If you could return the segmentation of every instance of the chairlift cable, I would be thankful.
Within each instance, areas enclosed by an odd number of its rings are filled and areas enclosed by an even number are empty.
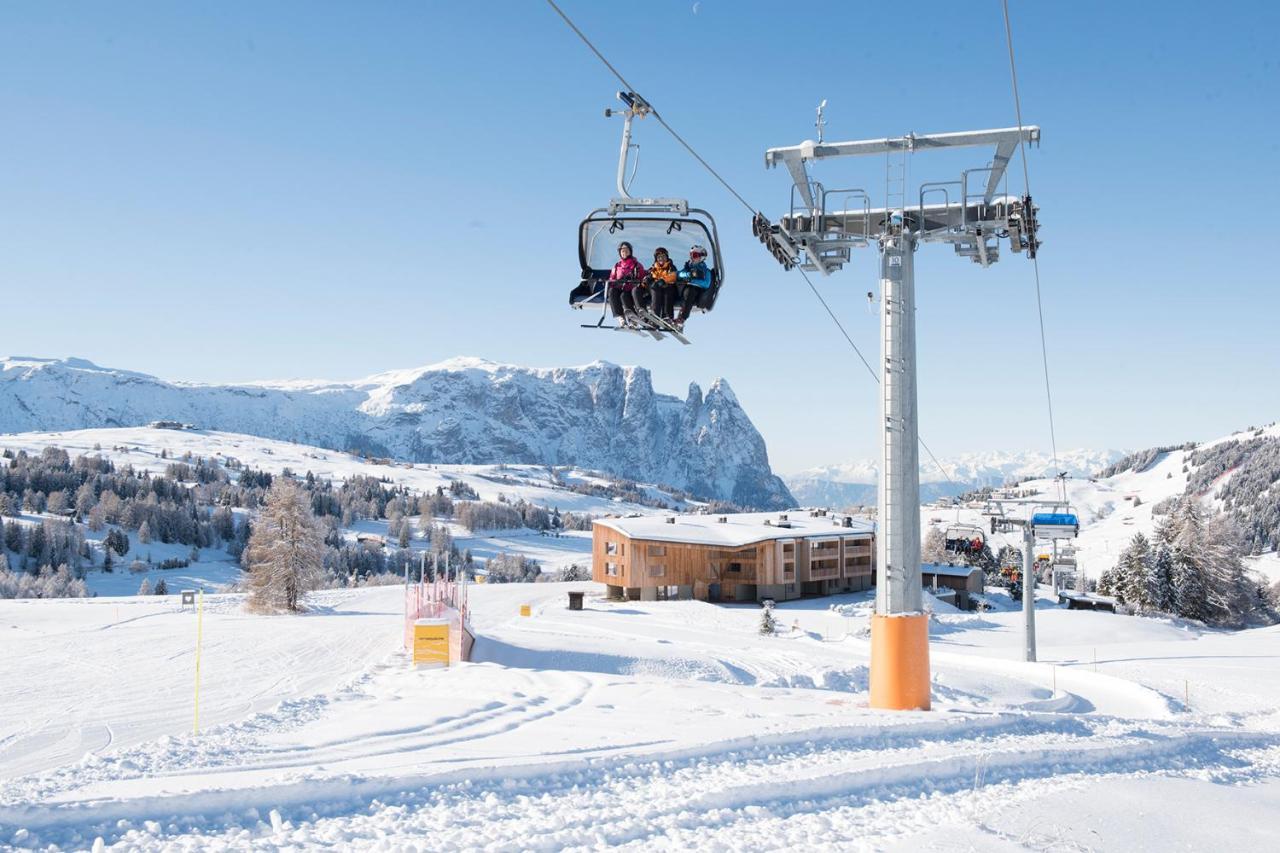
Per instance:
[[[678,142],[753,215],[758,212],[672,127],[665,120],[651,102],[641,96],[649,106],[651,113],[663,128]],[[553,0],[547,0],[548,4],[621,83],[626,87],[627,91],[640,94],[605,57]]]
[[[1032,257],[1042,354],[1042,359],[1049,423],[1052,453],[1055,473],[1059,467],[1048,361],[1040,278],[1038,266],[1038,257],[1033,252]],[[1022,134],[1023,126],[1009,11],[1008,0],[1002,0],[1003,14],[1011,77],[1012,91],[1019,134],[1018,138],[1020,155],[1024,174],[1024,193],[1030,198],[1029,168],[1025,148],[1025,141]],[[1065,481],[1063,481],[1063,498],[1065,501]]]
[[[838,329],[844,337],[867,370],[872,379],[878,384],[880,380],[878,376],[827,302],[816,287],[803,268],[796,266],[804,280]]]
[[[796,267],[816,297],[867,370],[873,381],[879,384],[880,379],[826,301],[808,276],[803,268]],[[951,485],[958,486],[924,440],[918,436],[919,443],[939,470]]]
[[[641,97],[648,105],[651,113],[664,129],[754,216],[758,211],[690,145],[674,128],[665,121],[651,102]],[[639,94],[632,85],[573,22],[554,0],[545,0],[548,4],[565,23],[618,80],[632,93]],[[813,293],[873,379],[879,385],[880,379],[868,361],[804,270],[797,266],[798,270]],[[942,474],[953,486],[957,485],[926,443],[918,436],[919,443]]]

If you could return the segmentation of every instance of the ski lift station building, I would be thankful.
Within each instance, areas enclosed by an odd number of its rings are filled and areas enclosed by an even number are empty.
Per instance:
[[[636,600],[687,599],[734,601],[783,600],[867,589],[873,585],[875,562],[874,524],[869,520],[822,510],[794,510],[782,513],[745,513],[722,515],[655,515],[597,519],[593,525],[593,580],[606,585],[610,596]]]

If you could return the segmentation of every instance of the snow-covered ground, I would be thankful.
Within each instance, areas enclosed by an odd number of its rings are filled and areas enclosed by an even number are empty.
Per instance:
[[[1060,609],[1043,600],[1038,614],[1042,664],[1019,663],[1021,618],[1010,602],[982,615],[937,611],[933,626],[934,711],[884,714],[867,708],[867,595],[785,603],[777,609],[784,636],[758,637],[759,609],[692,602],[608,603],[594,584],[474,586],[476,661],[446,670],[413,670],[399,649],[402,599],[396,587],[324,592],[303,617],[248,617],[233,595],[205,600],[200,733],[191,733],[196,617],[167,600],[0,601],[0,844],[87,848],[99,837],[120,849],[233,849],[322,846],[350,849],[578,849],[622,844],[641,849],[1271,849],[1280,808],[1280,628],[1220,633],[1162,621]],[[585,611],[565,609],[569,589],[588,592]]]
[[[524,501],[551,509],[593,515],[658,511],[649,506],[571,491],[567,484],[608,487],[615,483],[590,472],[557,468],[555,481],[547,467],[527,465],[438,465],[376,462],[346,453],[252,436],[212,431],[140,427],[0,435],[0,449],[38,454],[47,447],[59,447],[72,456],[99,455],[122,467],[130,464],[135,470],[160,473],[187,454],[226,463],[233,459],[246,467],[278,474],[287,469],[300,476],[308,472],[338,481],[356,476],[374,476],[422,495],[461,481],[486,501]],[[136,531],[129,533],[130,552],[116,559],[114,572],[88,571],[85,580],[91,594],[117,596],[135,594],[145,577],[153,588],[162,577],[171,592],[187,589],[219,590],[240,579],[239,565],[221,548],[201,549],[198,560],[185,568],[163,570],[155,567],[168,558],[188,559],[191,548],[179,544],[139,543]],[[590,569],[590,532],[574,531],[545,536],[534,530],[471,531],[455,523],[445,522],[460,552],[468,550],[481,561],[506,552],[537,560],[546,574],[574,564]],[[347,532],[350,539],[358,533],[387,534],[386,520],[358,520]],[[655,485],[642,486],[647,497],[683,509],[699,505],[678,500]],[[104,530],[95,532],[81,525],[85,538],[96,547],[100,566]],[[48,516],[26,512],[5,521],[36,526]],[[135,559],[154,564],[148,571],[133,573],[128,568]],[[429,547],[419,531],[409,547],[418,552]]]
[[[118,465],[132,465],[136,470],[160,473],[186,453],[223,462],[233,458],[248,467],[277,474],[287,468],[300,476],[310,472],[319,478],[337,481],[356,476],[378,477],[421,494],[460,480],[475,490],[482,500],[497,501],[500,496],[562,510],[595,514],[646,510],[642,506],[578,493],[553,483],[547,467],[534,465],[454,465],[394,462],[377,463],[353,454],[243,434],[203,430],[181,430],[146,427],[131,427],[52,432],[0,434],[0,449],[23,450],[36,455],[48,446],[60,447],[73,457],[87,454],[100,455]],[[559,476],[567,483],[609,485],[612,481],[575,469],[558,469]],[[648,487],[650,495],[679,507],[683,505],[656,487]]]

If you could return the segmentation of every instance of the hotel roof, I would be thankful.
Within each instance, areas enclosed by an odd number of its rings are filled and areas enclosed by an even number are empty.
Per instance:
[[[593,523],[607,527],[634,539],[731,547],[738,547],[766,541],[798,538],[815,539],[870,535],[874,533],[874,523],[865,518],[822,510],[801,509],[784,512],[739,513],[722,515],[686,514],[649,515],[598,519]]]

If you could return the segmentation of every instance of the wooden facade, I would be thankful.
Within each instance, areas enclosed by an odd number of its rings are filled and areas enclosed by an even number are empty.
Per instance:
[[[695,598],[700,600],[753,601],[769,597],[779,600],[870,588],[873,582],[875,554],[874,539],[871,533],[835,530],[818,534],[797,531],[795,537],[776,537],[738,547],[636,538],[597,521],[593,529],[593,580],[608,586],[612,596],[636,599]]]

